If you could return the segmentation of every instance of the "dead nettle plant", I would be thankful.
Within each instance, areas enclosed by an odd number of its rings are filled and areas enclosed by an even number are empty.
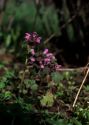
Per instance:
[[[44,48],[42,42],[42,38],[35,32],[31,33],[25,33],[25,41],[27,48],[27,55],[25,63],[25,67],[21,77],[21,85],[20,83],[22,90],[23,88],[23,84],[27,78],[28,76],[30,80],[34,80],[39,83],[46,83],[50,82],[51,78],[51,74],[52,72],[56,72],[60,70],[61,66],[61,65],[58,64],[56,59],[53,53],[52,54],[48,48]]]
[[[66,71],[66,69],[61,68],[61,65],[57,64],[57,61],[53,53],[50,52],[48,48],[44,48],[40,46],[42,45],[43,46],[42,42],[42,38],[35,32],[31,33],[25,33],[25,40],[27,48],[27,53],[28,53],[26,58],[24,71],[23,71],[21,79],[21,87],[23,91],[23,86],[25,81],[27,77],[27,74],[29,74],[29,77],[32,89],[33,88],[35,87],[32,87],[33,83],[37,83],[36,82],[40,85],[41,84],[46,83],[47,84],[51,82],[55,83],[53,82],[55,81],[52,81],[51,75],[53,72]],[[77,101],[82,88],[84,84],[89,72],[89,68],[86,66],[87,67],[83,67],[82,70],[87,69],[87,71],[82,83],[80,87],[73,103],[73,107],[75,107]],[[49,101],[52,96],[53,99],[53,96],[49,89],[45,95],[41,101],[42,104],[45,105],[46,105],[46,101],[44,104],[45,97],[47,102],[48,100]],[[47,103],[47,104],[51,105],[48,101]],[[47,100],[46,96],[47,97],[50,99]],[[82,69],[80,68],[78,69],[76,70],[78,70]],[[74,68],[72,71],[75,70]],[[71,71],[70,68],[69,71]],[[52,98],[51,100],[53,101]]]
[[[40,49],[39,45],[41,44],[41,39],[43,38],[39,37],[39,35],[35,32],[31,33],[26,33],[25,36],[25,40],[27,44],[27,48],[28,54],[26,61],[26,65],[29,66],[30,70],[31,72],[31,70],[35,70],[36,73],[41,73],[42,76],[43,73],[41,72],[45,72],[43,71],[47,70],[47,74],[51,73],[53,71],[58,71],[61,67],[61,65],[59,65],[58,66],[57,61],[53,53],[50,52],[48,48]]]

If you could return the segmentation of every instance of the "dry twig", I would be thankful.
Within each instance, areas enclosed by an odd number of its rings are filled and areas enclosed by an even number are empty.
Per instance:
[[[77,93],[75,99],[73,103],[73,107],[75,107],[77,101],[82,88],[84,84],[89,73],[89,68],[88,68],[84,78],[83,80]]]

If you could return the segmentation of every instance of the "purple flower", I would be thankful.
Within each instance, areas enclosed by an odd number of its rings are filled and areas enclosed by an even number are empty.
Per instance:
[[[41,37],[39,37],[39,35],[35,32],[31,33],[32,34],[28,33],[25,33],[25,40],[28,42],[26,43],[30,45],[26,47],[30,47],[28,49],[30,50],[29,54],[30,58],[29,56],[28,60],[29,58],[28,63],[29,64],[33,67],[36,68],[34,67],[38,66],[36,67],[40,69],[38,70],[46,68],[47,67],[50,71],[50,72],[55,70],[56,71],[60,71],[61,65],[58,65],[56,62],[56,61],[55,57],[53,53],[49,53],[49,49],[45,48],[43,52],[38,50],[37,48],[38,52],[36,54],[35,50],[38,43],[39,45],[41,41]]]
[[[36,32],[32,32],[34,33],[29,34],[31,33],[25,33],[25,40],[28,41],[26,42],[31,41],[35,43],[38,43],[38,45],[41,41],[41,36],[40,38]]]
[[[44,62],[45,65],[50,63],[51,59],[50,61],[50,58],[46,58],[45,57]]]
[[[39,64],[42,64],[42,61],[40,61]]]
[[[55,56],[51,53],[48,53],[46,56],[46,57],[52,59],[50,60],[55,60]]]
[[[37,37],[35,40],[35,42],[39,44],[41,40],[41,37]]]
[[[25,33],[25,39],[26,41],[30,41],[31,39],[31,34],[27,33]]]
[[[31,49],[31,54],[34,55],[35,55],[35,53],[34,49]]]
[[[33,32],[32,35],[33,41],[37,43],[40,43],[41,39],[41,36],[40,38],[36,32]]]
[[[30,58],[31,62],[35,62],[35,58],[33,57]]]
[[[54,55],[52,53],[48,53],[46,56],[48,57],[52,57]]]
[[[44,65],[40,65],[40,68],[43,69],[44,69]]]
[[[49,50],[47,49],[45,49],[43,53],[43,54],[47,54]]]

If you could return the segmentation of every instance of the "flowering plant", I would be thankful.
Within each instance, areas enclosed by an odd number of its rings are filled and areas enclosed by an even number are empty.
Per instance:
[[[24,91],[25,87],[30,88],[29,90],[28,88],[28,92],[30,92],[30,97],[31,95],[34,99],[33,94],[35,90],[35,94],[37,98],[36,99],[40,101],[41,105],[44,106],[48,106],[48,107],[52,106],[54,102],[55,96],[54,96],[52,91],[56,92],[53,90],[55,89],[56,91],[56,84],[53,83],[52,74],[54,72],[56,72],[60,70],[61,67],[62,66],[57,64],[57,61],[53,53],[50,52],[48,48],[42,49],[44,50],[40,49],[39,45],[41,44],[41,37],[39,37],[39,35],[35,32],[31,33],[26,33],[25,36],[25,40],[27,45],[28,55],[26,61],[26,68],[21,79],[22,79],[21,82],[21,86],[22,90],[21,91],[27,92],[27,90]],[[40,91],[42,91],[40,100],[38,98],[38,96],[39,95]],[[28,71],[28,79],[26,74],[25,71],[27,71]],[[49,87],[48,83],[50,83],[51,86]],[[42,90],[42,88],[44,85],[44,90]],[[45,89],[45,87],[48,87],[48,89]],[[29,80],[29,76],[30,74],[30,78]],[[26,86],[23,85],[26,84]],[[26,75],[26,80],[25,78]],[[38,94],[38,95],[37,95],[37,92]],[[23,83],[25,84],[22,84]]]
[[[40,52],[37,48],[38,46],[41,42],[41,37],[39,37],[39,35],[35,32],[31,33],[25,33],[25,40],[29,49],[28,50],[28,58],[27,65],[28,65],[31,67],[29,68],[36,69],[36,72],[48,70],[47,71],[48,74],[52,72],[53,71],[59,71],[61,66],[62,65],[58,65],[56,61],[56,59],[53,53],[50,53],[49,49],[47,48],[43,49],[45,50],[40,50]]]

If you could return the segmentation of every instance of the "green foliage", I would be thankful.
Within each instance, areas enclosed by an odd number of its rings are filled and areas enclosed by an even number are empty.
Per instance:
[[[14,55],[18,55],[15,57],[22,57],[22,59],[20,58],[15,58],[17,62],[21,63],[20,64],[13,62],[13,65],[5,66],[1,61],[0,66],[0,110],[1,114],[4,111],[11,113],[11,115],[15,117],[15,114],[20,117],[22,121],[25,119],[27,124],[32,124],[33,119],[41,125],[41,122],[46,125],[50,124],[51,125],[89,125],[89,105],[88,107],[89,101],[88,97],[89,95],[89,85],[84,86],[83,90],[81,93],[77,103],[77,105],[74,110],[72,106],[72,105],[78,89],[81,83],[77,81],[75,77],[79,74],[76,71],[76,76],[74,73],[66,71],[55,72],[51,72],[51,76],[49,70],[49,65],[48,67],[44,69],[44,73],[42,70],[37,71],[37,69],[32,69],[32,73],[30,65],[28,68],[29,71],[25,74],[23,82],[21,82],[21,78],[23,78],[23,73],[25,72],[24,69],[21,76],[18,75],[20,71],[25,68],[22,63],[18,61],[20,60],[21,61],[25,59],[27,53],[26,49],[26,45],[25,42],[21,43],[21,39],[25,39],[23,37],[24,32],[34,31],[38,32],[43,38],[47,37],[54,33],[58,33],[58,36],[62,34],[60,23],[62,21],[66,24],[65,28],[69,41],[73,41],[76,39],[75,36],[74,24],[72,23],[67,24],[69,19],[71,20],[71,13],[68,7],[66,0],[63,0],[62,6],[62,10],[58,16],[56,8],[53,5],[47,6],[42,2],[38,10],[36,6],[33,1],[27,3],[24,1],[20,4],[17,5],[15,1],[14,0],[10,2],[8,0],[8,3],[3,14],[0,15],[1,16],[3,15],[2,19],[0,26],[0,41],[4,47],[6,51],[14,53]],[[79,24],[80,29],[78,29],[79,33],[78,35],[80,35],[83,41],[84,36],[83,31],[80,25]],[[83,21],[85,22],[85,14],[81,15],[82,14],[78,15],[81,16]],[[15,71],[15,67],[16,65],[17,70],[16,74]],[[62,16],[61,14],[60,18],[58,17],[61,13],[62,11]],[[3,108],[1,107],[1,103],[3,104]],[[23,46],[21,49],[21,45]],[[21,65],[21,69],[20,68]]]
[[[54,72],[51,74],[52,78],[53,81],[57,84],[58,84],[64,79],[68,80],[69,82],[72,78],[72,73],[68,72],[64,71],[66,72],[60,72],[62,73],[58,72]]]
[[[32,2],[29,4],[25,2],[24,2],[21,4],[17,6],[15,2],[13,1],[14,2],[10,2],[6,8],[5,13],[4,20],[5,21],[7,21],[5,19],[8,18],[6,19],[10,19],[7,17],[12,16],[12,19],[13,17],[15,22],[16,21],[20,26],[20,21],[22,21],[22,20],[27,22],[28,23],[29,23],[28,27],[29,26],[30,29],[32,27],[34,20],[36,12],[36,9],[34,3]],[[4,26],[5,25],[7,22],[4,22]],[[13,16],[14,13],[14,17]],[[30,20],[30,23],[29,22]]]
[[[16,99],[16,103],[20,105],[24,112],[29,112],[33,110],[34,110],[32,104],[30,102],[28,103],[25,102],[23,98],[20,97]]]
[[[89,85],[86,85],[85,90],[89,92]]]
[[[71,118],[73,119],[70,119],[70,123],[67,125],[71,124],[69,125],[82,125],[81,121],[79,121],[75,118]]]
[[[11,99],[12,97],[12,93],[10,91],[6,91],[4,94],[4,99],[7,100]]]
[[[4,75],[1,79],[0,77],[0,82],[1,86],[4,86],[4,88],[6,84],[7,85],[11,83],[10,79],[11,81],[11,78],[15,77],[14,76],[14,72],[13,71],[9,71],[7,70],[4,74]]]
[[[14,76],[14,72],[13,71],[9,71],[7,69],[2,77],[0,77],[0,85],[1,87],[0,88],[5,87],[5,85],[9,84],[11,81],[10,82],[11,78],[15,77]]]
[[[77,106],[76,109],[75,115],[76,113],[79,120],[80,118],[82,121],[83,122],[88,124],[89,122],[89,107],[85,108],[84,108]]]
[[[12,99],[12,94],[13,96],[12,92],[9,91],[9,88],[13,89],[11,87],[11,80],[14,76],[14,72],[13,71],[9,71],[7,69],[2,77],[0,77],[0,93],[1,91],[0,98],[2,100],[8,100]],[[7,88],[8,88],[8,89],[7,90]]]
[[[48,118],[48,123],[50,123],[52,125],[82,125],[82,123],[75,118],[74,117],[70,119],[63,119],[59,118],[55,117],[57,118],[52,117],[50,118]]]
[[[53,83],[60,84],[61,80],[63,80],[64,76],[61,74],[57,72],[54,72],[50,75],[52,76],[52,80],[55,82]]]
[[[29,72],[25,72],[27,73],[24,80],[23,84],[20,83],[20,79],[18,75],[19,80],[15,79],[15,73],[11,70],[9,70],[6,68],[5,67],[5,71],[3,74],[0,78],[0,101],[2,102],[6,102],[18,105],[23,113],[30,113],[31,115],[31,112],[38,113],[40,114],[41,122],[46,124],[55,125],[60,125],[58,124],[65,125],[82,125],[82,123],[88,125],[89,121],[89,111],[88,107],[84,108],[81,108],[81,106],[77,107],[75,108],[77,109],[72,110],[73,113],[70,120],[70,116],[67,114],[66,107],[68,105],[67,109],[70,111],[71,106],[68,104],[64,104],[67,102],[71,103],[74,97],[73,96],[73,92],[74,92],[76,88],[74,80],[75,73],[71,72],[55,72],[51,73],[50,77],[48,77],[47,78],[49,78],[48,83],[47,82],[45,79],[46,77],[42,77],[43,78],[41,82],[36,80],[34,76],[33,78],[31,75],[31,80],[30,77],[31,74]],[[88,85],[83,88],[88,91]],[[4,64],[1,64],[1,69],[4,68]],[[44,85],[44,79],[45,80],[46,83],[46,85]],[[14,82],[13,79],[14,79],[16,80]],[[80,102],[77,103],[81,104]],[[16,90],[16,94],[15,92]]]
[[[24,82],[26,86],[27,90],[29,88],[31,88],[32,91],[36,91],[38,89],[38,85],[37,85],[35,80],[32,80],[26,79]]]
[[[50,121],[51,125],[67,125],[67,122],[63,119],[59,119],[57,120],[52,120]]]
[[[13,70],[9,71],[11,70],[7,70],[4,75],[5,78],[9,79],[14,77],[14,71]]]
[[[51,92],[47,92],[45,96],[44,95],[40,101],[42,106],[52,107],[51,106],[53,105],[54,101],[54,96]]]
[[[0,69],[3,68],[4,68],[4,64],[0,62]]]
[[[0,82],[0,90],[5,88],[5,83],[4,82]]]
[[[9,102],[11,98],[12,100],[12,93],[9,91],[5,91],[1,93],[0,96],[0,101],[5,101],[9,100]]]
[[[41,122],[46,124],[55,125],[82,125],[82,123],[88,125],[89,121],[89,112],[88,108],[84,109],[85,108],[77,107],[77,108],[73,110],[73,117],[69,118],[65,109],[66,104],[64,103],[67,99],[67,102],[73,98],[72,94],[75,89],[73,80],[74,76],[73,77],[74,73],[65,72],[61,72],[61,74],[57,72],[53,72],[51,75],[52,81],[51,81],[45,86],[43,86],[43,83],[38,82],[34,79],[25,78],[22,87],[19,81],[17,81],[12,85],[12,81],[15,76],[15,74],[14,72],[10,70],[6,70],[6,71],[2,77],[0,79],[0,100],[1,102],[5,101],[4,102],[8,101],[9,102],[14,103],[17,105],[19,105],[23,113],[30,113],[32,112],[41,114]],[[65,83],[62,83],[66,80],[67,87],[68,89],[65,88]],[[15,94],[13,90],[19,91]],[[8,84],[10,88],[11,86],[11,90],[8,89]],[[60,110],[56,112],[55,108]],[[20,95],[16,97],[16,94]],[[57,105],[58,101],[60,103]],[[21,93],[19,92],[20,90],[21,92]],[[42,94],[39,93],[41,92]],[[2,65],[1,67],[3,67]],[[41,105],[41,109],[40,107]],[[52,113],[51,111],[52,109]],[[44,120],[45,118],[45,122]]]

